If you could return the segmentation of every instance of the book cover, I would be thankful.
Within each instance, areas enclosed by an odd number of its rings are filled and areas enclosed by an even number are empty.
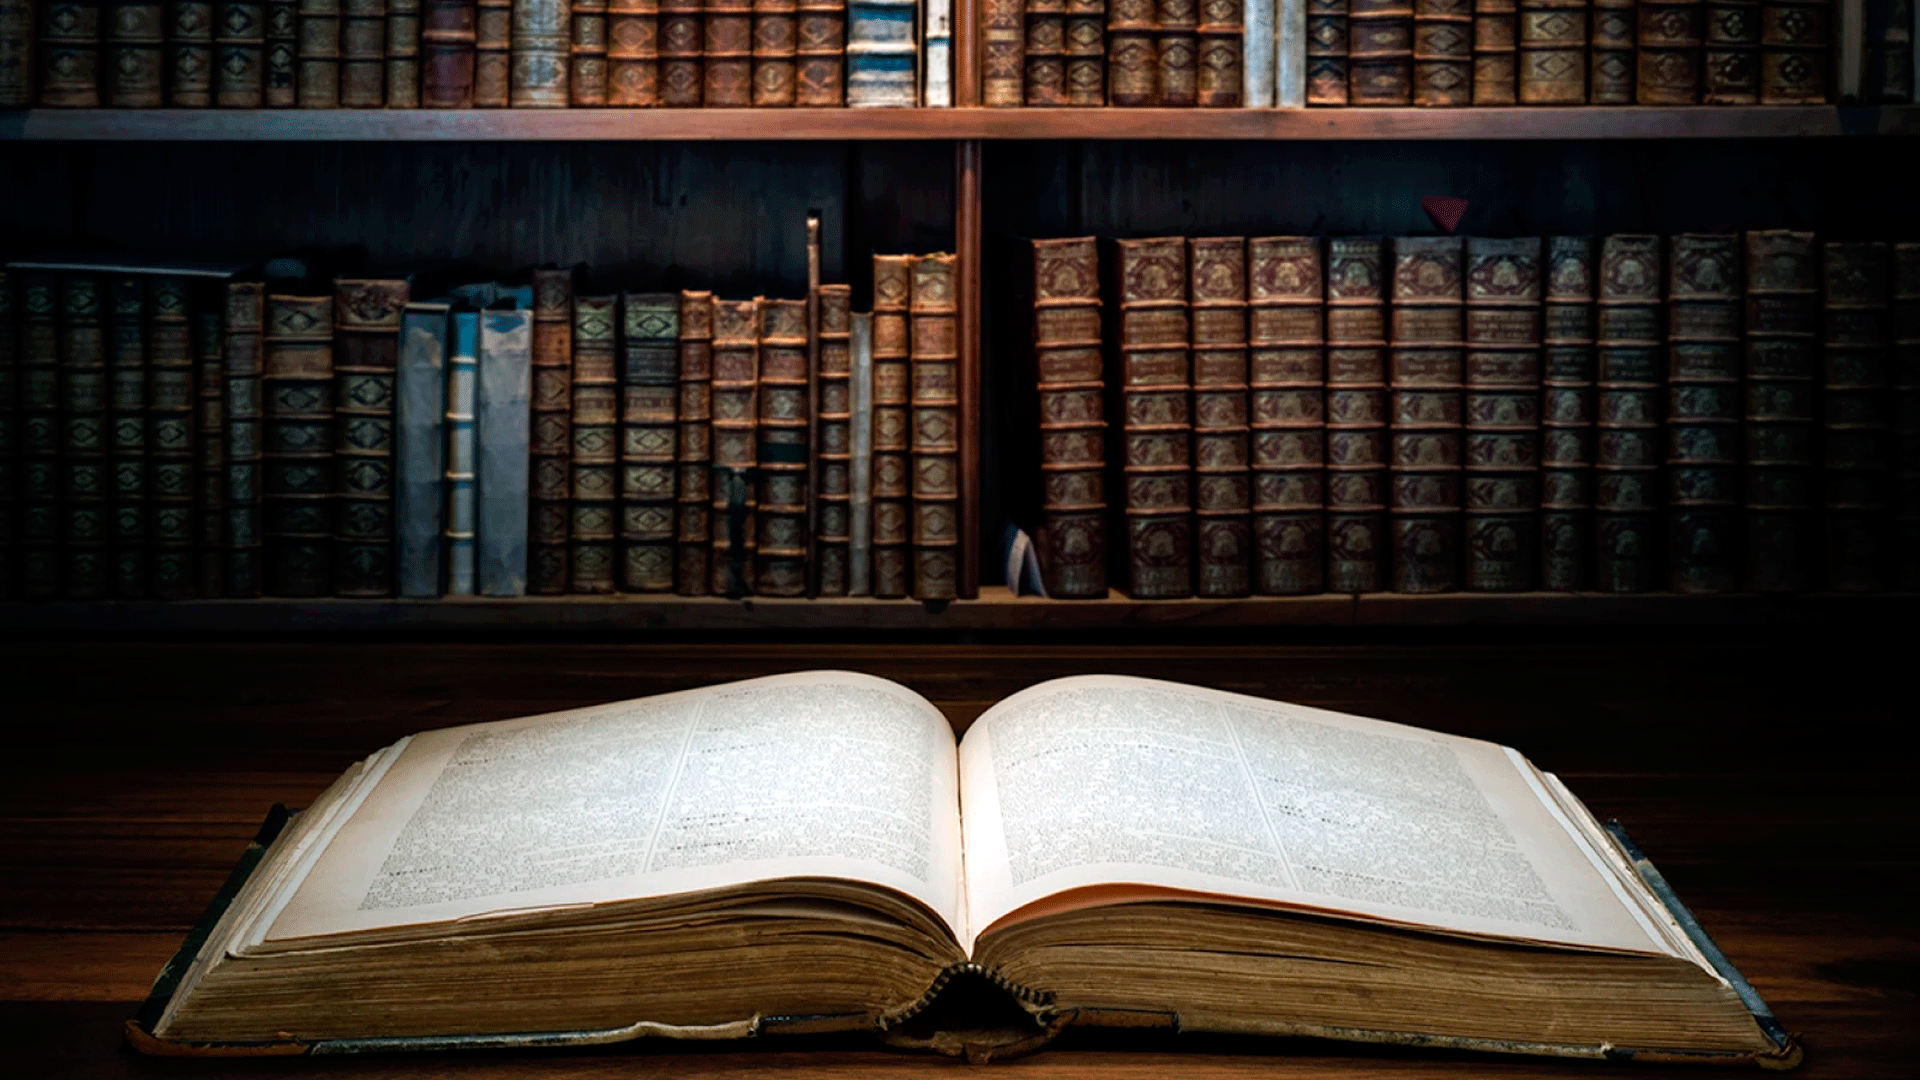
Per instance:
[[[334,430],[335,478],[333,594],[348,597],[390,596],[393,585],[394,406],[400,327],[409,291],[408,281],[339,279],[334,284]]]
[[[1869,103],[1911,103],[1914,99],[1914,76],[1916,19],[1913,0],[1869,0],[1867,7],[1867,47],[1865,60],[1864,97]]]
[[[1032,106],[1062,106],[1067,103],[1065,19],[1065,0],[1028,0],[1025,7],[1025,36],[1022,50],[1024,74],[1024,104]]]
[[[1819,256],[1812,233],[1783,230],[1759,230],[1746,233],[1745,260],[1745,513],[1743,589],[1758,592],[1791,592],[1809,589],[1815,580],[1816,432],[1816,383],[1820,367]]]
[[[59,278],[54,273],[25,271],[18,274],[18,397],[20,469],[16,487],[19,509],[17,544],[19,563],[19,588],[22,599],[49,599],[58,595],[60,587],[61,488],[64,477],[61,454],[64,441]]]
[[[197,428],[196,359],[189,282],[184,276],[158,275],[149,280],[147,315],[146,472],[146,541],[151,547],[142,570],[152,597],[162,600],[189,599],[196,591],[197,482],[196,441]]]
[[[513,0],[475,0],[473,107],[504,108],[510,104],[511,68],[511,48],[513,32]]]
[[[617,351],[619,321],[618,296],[576,296],[573,300],[573,353],[570,426],[570,588],[573,593],[608,594],[617,588],[616,553],[619,359]]]
[[[989,107],[1016,107],[1023,103],[1022,83],[1025,69],[1024,48],[1027,33],[1021,0],[980,0],[981,103]]]
[[[609,104],[609,59],[608,0],[572,0],[570,5],[569,70],[568,80],[569,104],[575,107],[599,107]]]
[[[214,103],[221,108],[254,108],[262,105],[266,71],[267,5],[259,0],[221,0],[215,7],[216,22],[215,33],[216,66],[214,72]]]
[[[384,59],[385,103],[387,108],[420,108],[421,69],[420,58],[423,0],[387,0],[387,14],[385,22]]]
[[[1188,267],[1183,238],[1120,240],[1117,245],[1118,327],[1116,335],[1122,420],[1120,435],[1128,595],[1135,599],[1183,598],[1192,595],[1192,370],[1189,344]]]
[[[849,495],[848,594],[854,596],[873,596],[873,513],[873,318],[871,312],[853,312],[850,318],[849,348],[851,356],[849,437],[850,441]]]
[[[939,254],[914,257],[910,268],[911,500],[913,561],[911,590],[915,599],[937,601],[954,599],[960,571],[960,469],[956,269],[957,255]]]
[[[1246,63],[1242,0],[1199,0],[1199,20],[1196,30],[1195,58],[1196,72],[1196,103],[1203,107],[1239,107],[1245,104]]]
[[[1326,391],[1327,533],[1328,591],[1350,593],[1384,591],[1390,537],[1386,514],[1388,499],[1388,354],[1386,294],[1388,276],[1385,240],[1378,237],[1347,237],[1328,240],[1325,279]]]
[[[1708,104],[1752,105],[1760,101],[1759,47],[1761,28],[1761,7],[1755,3],[1709,2],[1704,5],[1704,48],[1702,60],[1702,101]]]
[[[843,284],[823,284],[819,291],[819,356],[816,376],[818,411],[816,522],[817,579],[819,596],[848,596],[851,534],[852,378],[850,287]]]
[[[387,103],[385,94],[387,19],[387,0],[340,0],[342,13],[340,27],[340,105],[344,108],[381,108]]]
[[[1199,68],[1197,31],[1199,22],[1200,0],[1155,0],[1155,17],[1156,79],[1159,105],[1190,107],[1199,104],[1198,91]]]
[[[1512,105],[1517,103],[1517,60],[1518,18],[1516,0],[1473,0],[1473,64],[1471,99],[1473,105]]]
[[[396,572],[397,594],[403,598],[434,599],[442,594],[444,567],[442,552],[446,518],[447,389],[452,347],[451,305],[446,299],[410,300],[403,311],[395,399],[395,448],[398,465],[395,502]]]
[[[1449,592],[1460,588],[1462,508],[1464,335],[1463,238],[1453,237],[1395,237],[1392,242],[1392,301],[1390,335],[1389,519],[1393,591],[1407,593]]]
[[[1701,88],[1702,4],[1697,0],[1639,0],[1636,102],[1643,105],[1689,105],[1700,102]]]
[[[1466,243],[1466,353],[1464,387],[1463,588],[1476,592],[1521,592],[1533,589],[1538,576],[1541,317],[1545,269],[1541,238],[1495,239],[1472,237]]]
[[[1348,101],[1351,105],[1368,106],[1406,105],[1413,103],[1413,10],[1411,0],[1349,0]]]
[[[569,591],[570,571],[571,509],[570,501],[574,275],[571,268],[543,267],[532,271],[533,299],[529,492],[528,592],[533,595],[560,595]]]
[[[265,43],[262,105],[271,108],[294,107],[297,103],[296,89],[299,46],[299,20],[297,0],[265,0],[264,14],[265,22],[264,39]]]
[[[166,27],[165,6],[158,0],[107,0],[104,16],[105,28],[104,87],[107,106],[119,108],[154,108],[164,104],[164,48]]]
[[[799,0],[796,18],[796,67],[794,104],[803,107],[839,107],[845,102],[846,0]]]
[[[756,107],[790,107],[795,103],[797,84],[797,0],[753,0],[752,89],[751,104]]]
[[[480,311],[455,309],[451,318],[452,329],[445,390],[446,453],[445,458],[445,594],[451,596],[476,595],[478,431],[476,426],[478,405]]]
[[[909,514],[910,389],[910,338],[908,318],[911,256],[875,255],[873,259],[872,350],[873,380],[873,470],[872,493],[873,595],[884,599],[908,596],[910,581]]]
[[[1305,0],[1305,45],[1306,83],[1304,104],[1310,106],[1345,106],[1349,98],[1349,0]],[[1292,30],[1283,22],[1276,27],[1283,43]]]
[[[674,552],[678,459],[677,399],[679,395],[680,297],[679,293],[627,293],[622,296],[620,439],[619,452],[619,588],[626,592],[672,592],[674,582]]]
[[[227,573],[226,526],[227,511],[226,404],[227,384],[223,316],[226,299],[224,283],[217,287],[190,291],[190,311],[193,366],[193,441],[191,451],[194,463],[192,508],[195,538],[193,595],[206,600],[226,596]]]
[[[176,0],[167,12],[165,34],[167,44],[164,79],[167,103],[174,108],[207,108],[213,104],[214,50],[213,46],[214,4],[209,0]]]
[[[713,370],[713,293],[688,290],[679,294],[677,485],[674,592],[690,596],[708,595],[711,590],[712,416],[711,398]]]
[[[1590,575],[1592,484],[1595,400],[1594,311],[1596,269],[1593,242],[1590,236],[1549,236],[1545,250],[1545,290],[1541,366],[1541,477],[1540,582],[1543,589],[1566,593],[1585,589]]]
[[[920,103],[923,107],[949,107],[953,106],[952,0],[923,0],[924,11],[921,64],[923,70]]]
[[[758,461],[759,384],[761,363],[760,340],[762,321],[759,300],[731,301],[716,298],[713,303],[711,406],[712,504],[711,525],[711,593],[735,599],[753,592],[755,566],[752,552],[757,541],[755,472]]]
[[[848,0],[847,104],[852,107],[912,107],[917,99],[917,52],[914,36],[916,0]]]
[[[1637,0],[1593,0],[1590,13],[1588,68],[1588,103],[1596,105],[1626,105],[1635,103],[1637,81],[1636,30]]]
[[[512,308],[497,305],[480,313],[478,385],[476,407],[476,590],[484,596],[522,596],[527,592],[527,500],[529,488],[532,315],[520,301]]]
[[[1740,240],[1736,233],[1674,235],[1669,240],[1667,365],[1667,588],[1675,593],[1732,592],[1738,581],[1739,484],[1741,399]]]
[[[343,0],[298,0],[295,7],[297,18],[297,46],[294,79],[295,103],[302,109],[329,109],[341,107],[341,13]]]
[[[570,39],[569,8],[567,0],[512,0],[510,42],[510,105],[516,108],[562,108],[569,104]]]
[[[34,20],[34,6],[30,0],[4,0],[0,5],[0,108],[23,108],[32,104],[35,97],[33,51],[35,31]]]
[[[1034,351],[1036,357],[1041,485],[1040,560],[1047,596],[1061,599],[1102,598],[1108,594],[1108,558],[1103,354],[1098,253],[1094,237],[1032,241]]]
[[[752,0],[707,0],[705,5],[704,86],[704,104],[709,107],[748,107],[753,101],[753,54],[754,36]]]
[[[808,488],[811,379],[808,361],[808,332],[805,300],[763,299],[759,301],[759,355],[755,458],[758,492],[755,508],[756,541],[752,568],[754,593],[771,596],[802,596],[806,593],[809,549],[808,510],[811,493]]]
[[[108,569],[111,596],[123,599],[144,599],[149,595],[148,536],[150,521],[147,320],[147,282],[142,276],[112,276],[107,282],[107,414],[105,418]]]
[[[1247,277],[1250,302],[1250,398],[1246,405],[1251,423],[1251,503],[1255,564],[1251,591],[1263,595],[1317,593],[1326,590],[1327,427],[1328,423],[1321,241],[1313,237],[1268,237],[1249,240]],[[1201,461],[1202,426],[1209,424],[1208,407],[1227,410],[1235,405],[1225,394],[1203,402],[1199,388],[1206,358],[1199,348],[1203,318],[1195,295],[1196,463]],[[1208,557],[1206,536],[1200,536],[1200,570],[1204,574]],[[1195,255],[1196,291],[1200,263]],[[1208,478],[1196,477],[1203,489]]]
[[[42,7],[38,53],[39,79],[38,104],[48,107],[96,107],[101,104],[100,83],[101,5],[99,0],[53,0]]]
[[[265,285],[257,282],[233,282],[226,287],[224,332],[226,439],[226,526],[224,534],[227,566],[225,595],[230,598],[255,598],[263,594],[265,566],[263,542],[262,500],[265,487],[263,473],[264,367]]]
[[[1107,32],[1108,48],[1108,105],[1127,107],[1149,106],[1161,104],[1157,38],[1157,12],[1154,0],[1109,0]]]
[[[334,530],[334,297],[269,294],[266,299],[262,374],[265,585],[267,595],[306,598],[331,595]]]
[[[1413,0],[1413,95],[1415,105],[1434,107],[1466,106],[1472,102],[1473,72],[1473,10],[1471,0]]]
[[[657,0],[606,0],[606,75],[605,104],[626,107],[651,107],[661,104],[659,11]]]
[[[1517,92],[1521,105],[1578,105],[1587,102],[1588,57],[1586,53],[1588,26],[1586,0],[1520,0],[1518,18]],[[1641,51],[1642,79],[1646,73],[1647,54]],[[1641,104],[1652,103],[1646,98],[1643,80]],[[1698,14],[1697,2],[1687,9]],[[1641,9],[1643,16],[1649,9],[1644,4]]]
[[[1827,590],[1851,593],[1886,591],[1890,581],[1891,437],[1890,309],[1892,276],[1891,249],[1880,242],[1827,242],[1822,249],[1823,292],[1821,405],[1822,427],[1823,578]]]
[[[704,98],[704,58],[705,37],[702,0],[662,0],[659,14],[660,104],[671,107],[700,107]]]
[[[1194,594],[1205,598],[1249,595],[1253,587],[1254,511],[1271,509],[1265,488],[1255,497],[1251,486],[1270,478],[1269,474],[1249,475],[1248,247],[1244,238],[1193,238],[1188,241],[1193,401]],[[1287,392],[1273,388],[1268,353],[1256,355],[1252,406],[1256,424],[1291,418],[1294,410],[1278,399]],[[1272,468],[1274,461],[1259,458],[1253,464]],[[1312,562],[1316,572],[1320,565],[1317,547]]]
[[[423,0],[424,10],[421,38],[423,56],[421,102],[423,107],[449,109],[470,108],[475,106],[477,6],[474,0]]]
[[[1595,588],[1608,593],[1652,592],[1658,585],[1662,563],[1658,521],[1664,494],[1661,471],[1665,458],[1662,436],[1665,393],[1662,238],[1656,235],[1615,234],[1602,240],[1599,257],[1596,350]]]

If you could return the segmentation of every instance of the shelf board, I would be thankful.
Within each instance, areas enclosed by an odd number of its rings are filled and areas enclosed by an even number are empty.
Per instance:
[[[1230,140],[1766,138],[1920,134],[1920,107],[1747,106],[1625,107],[1532,108],[1162,109],[1117,108],[813,109],[566,109],[386,110],[56,109],[0,110],[0,140],[83,141],[449,141],[1068,139],[1226,139]]]

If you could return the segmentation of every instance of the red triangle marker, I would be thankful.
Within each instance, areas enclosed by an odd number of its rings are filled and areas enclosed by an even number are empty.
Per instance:
[[[1454,233],[1469,206],[1469,201],[1460,198],[1447,196],[1431,196],[1420,199],[1421,206],[1437,226],[1450,235]]]

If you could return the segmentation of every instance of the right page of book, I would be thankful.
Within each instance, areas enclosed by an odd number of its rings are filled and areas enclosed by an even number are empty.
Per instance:
[[[1460,933],[1642,952],[1675,953],[1578,830],[1551,803],[1533,770],[1517,754],[1492,743],[1247,696],[1131,677],[1083,676],[1043,683],[999,702],[973,725],[960,746],[961,790],[970,925],[976,935],[1000,920],[1090,903],[1186,894],[1366,917]]]

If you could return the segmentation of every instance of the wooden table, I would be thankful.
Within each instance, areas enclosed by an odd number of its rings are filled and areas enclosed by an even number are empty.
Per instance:
[[[340,1077],[887,1077],[966,1068],[948,1060],[903,1055],[845,1038],[700,1047],[642,1044],[604,1051],[248,1061],[171,1061],[139,1058],[120,1047],[119,1029],[275,800],[300,806],[354,759],[411,731],[631,697],[758,674],[815,667],[856,668],[895,678],[929,696],[962,727],[1000,696],[1050,676],[1103,670],[1172,678],[1413,723],[1513,744],[1562,777],[1601,815],[1619,817],[1808,1050],[1804,1077],[1920,1077],[1919,783],[1901,740],[1914,731],[1913,646],[1840,637],[1780,646],[1693,643],[1260,647],[592,643],[543,637],[522,642],[156,641],[8,641],[0,649],[0,722],[12,751],[0,769],[0,1077]],[[1076,1035],[1029,1059],[988,1067],[1042,1077],[1699,1077],[1702,1070],[1395,1051],[1310,1042],[1103,1034]]]

